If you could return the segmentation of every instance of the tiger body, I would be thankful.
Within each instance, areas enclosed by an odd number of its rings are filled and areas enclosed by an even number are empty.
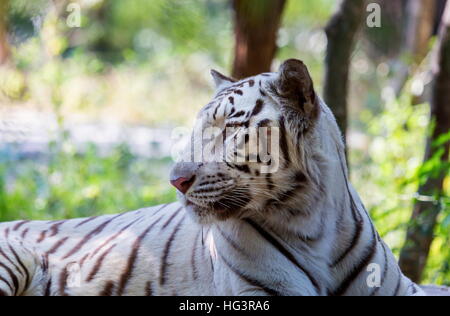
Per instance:
[[[2,233],[1,262],[20,279],[19,286],[7,270],[0,284],[0,290],[9,295],[167,295],[191,293],[201,295],[210,292],[209,284],[195,281],[199,277],[205,279],[205,274],[211,273],[205,269],[189,272],[184,268],[191,262],[175,262],[177,258],[191,258],[193,253],[202,249],[200,241],[194,238],[202,230],[190,223],[188,218],[183,214],[181,205],[173,204],[121,214],[54,222],[17,222],[0,226]],[[172,269],[185,271],[174,278],[170,275]],[[11,250],[21,249],[23,255],[17,258]],[[201,260],[201,255],[192,259]],[[176,258],[171,255],[177,253]]]
[[[84,219],[44,222],[19,221],[0,225],[2,239],[0,257],[1,263],[0,294],[9,295],[40,296],[44,295],[59,296],[73,295],[104,296],[127,295],[272,295],[317,295],[316,291],[310,290],[311,280],[297,272],[295,267],[287,265],[285,269],[274,271],[270,261],[275,259],[281,263],[285,260],[282,255],[274,252],[258,233],[247,223],[228,223],[220,227],[203,227],[193,222],[179,203],[175,203],[116,215],[110,215]],[[239,274],[238,269],[247,270],[254,266],[255,260],[259,260],[260,272],[247,277]],[[279,284],[275,287],[265,286],[270,274],[274,272],[272,283]],[[238,237],[252,240],[247,244],[238,241]],[[263,280],[259,285],[257,278]],[[229,244],[232,237],[235,241]]]
[[[52,222],[34,222],[24,221],[0,224],[0,294],[5,295],[300,295],[304,296],[325,295],[398,296],[423,294],[422,290],[402,274],[392,253],[379,236],[358,195],[349,182],[342,138],[332,113],[315,93],[307,70],[300,61],[290,60],[283,64],[278,73],[265,74],[237,82],[214,72],[218,91],[214,100],[199,113],[201,131],[212,125],[222,130],[229,126],[246,129],[253,126],[279,130],[280,138],[277,170],[271,173],[260,172],[271,162],[254,161],[250,163],[210,162],[190,162],[187,158],[175,166],[172,175],[179,190],[179,203],[110,216]],[[372,267],[379,270],[379,282],[371,283]],[[237,135],[238,131],[231,137],[220,132],[220,141],[226,143]],[[177,179],[187,179],[182,186]],[[191,150],[186,150],[186,156],[191,156]],[[249,142],[245,137],[244,146]]]

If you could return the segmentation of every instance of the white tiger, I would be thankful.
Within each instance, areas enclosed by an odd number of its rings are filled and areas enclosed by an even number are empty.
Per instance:
[[[343,142],[333,115],[316,94],[309,73],[301,60],[287,60],[277,73],[268,73],[237,82],[213,71],[218,90],[212,102],[200,111],[197,129],[218,128],[223,131],[227,128],[237,128],[237,133],[244,133],[248,128],[267,127],[269,140],[279,130],[279,147],[278,170],[272,173],[261,173],[262,169],[272,162],[248,159],[243,163],[231,163],[227,160],[221,161],[179,162],[171,174],[172,184],[178,188],[180,202],[117,215],[50,222],[23,221],[0,224],[0,295],[248,295],[300,295],[304,296],[329,295],[379,295],[392,296],[425,294],[422,290],[402,274],[391,251],[380,238],[357,194],[348,181]],[[222,133],[212,140],[227,145],[236,138],[236,134]],[[372,282],[373,271],[369,267],[379,267],[379,284]],[[194,137],[193,146],[205,141]],[[247,146],[250,139],[246,136],[242,145]],[[190,157],[191,150],[188,146],[185,157]]]

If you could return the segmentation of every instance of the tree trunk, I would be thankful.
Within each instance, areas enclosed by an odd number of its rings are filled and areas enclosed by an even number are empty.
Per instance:
[[[444,149],[444,152],[441,158],[442,163],[447,163],[449,158],[450,141],[445,142],[440,148],[432,144],[442,135],[450,132],[450,20],[450,1],[445,11],[434,63],[433,74],[434,72],[433,93],[431,104],[431,123],[434,128],[433,132],[427,140],[425,159],[427,161],[436,155],[438,151]],[[420,199],[415,203],[411,222],[412,224],[408,230],[406,241],[401,253],[400,261],[400,265],[404,273],[415,282],[420,282],[429,253],[438,216],[441,210],[440,203],[426,201]],[[447,175],[445,170],[441,170],[438,175],[431,176],[419,187],[419,196],[441,197],[443,193],[443,186],[444,180]]]
[[[404,30],[403,54],[402,59],[398,61],[396,72],[397,74],[392,83],[392,85],[397,96],[401,94],[405,84],[410,76],[420,64],[429,52],[429,43],[434,33],[438,4],[442,0],[407,0],[405,9],[406,13],[406,18]]]
[[[276,43],[278,30],[286,0],[232,0],[235,17],[235,56],[232,74],[235,78],[239,79],[270,71],[272,62],[276,52],[277,47]]]
[[[437,4],[437,0],[408,0],[407,5],[407,20],[405,42],[405,49],[412,54],[411,58],[415,64],[419,64],[427,54],[429,51],[429,42],[433,34],[436,14]]]
[[[328,42],[326,61],[326,69],[324,87],[324,99],[335,115],[339,126],[344,136],[347,130],[347,96],[348,92],[351,57],[356,37],[361,24],[364,18],[366,0],[343,0],[339,9],[332,18],[326,27],[326,31]]]
[[[8,8],[8,0],[0,0],[0,65],[5,63],[9,60],[10,52],[8,40],[7,24]]]
[[[370,1],[379,4],[382,9],[381,22],[381,27],[370,27],[364,28],[364,38],[368,45],[366,49],[368,55],[372,61],[377,64],[384,62],[387,60],[394,60],[398,58],[403,48],[402,42],[404,37],[405,15],[405,0],[372,0]]]
[[[443,16],[448,0],[437,0],[436,10],[436,14],[434,26],[433,31],[433,35],[437,35],[439,32],[440,27]]]

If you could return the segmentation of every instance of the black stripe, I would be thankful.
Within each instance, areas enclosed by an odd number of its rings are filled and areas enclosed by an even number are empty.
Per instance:
[[[364,268],[368,266],[373,259],[374,256],[376,255],[378,242],[376,238],[376,233],[372,225],[372,231],[373,235],[372,242],[371,246],[365,251],[359,264],[352,269],[351,272],[344,280],[337,289],[330,294],[332,296],[340,296],[344,295],[349,288],[361,273],[364,269]]]
[[[287,132],[284,121],[284,117],[279,119],[280,137],[280,146],[286,165],[285,164],[286,168],[291,162],[289,151],[289,149],[287,139]]]
[[[161,229],[164,229],[168,227],[168,226],[172,221],[180,212],[182,210],[182,206],[181,208],[177,209],[171,217],[162,225]]]
[[[70,237],[65,237],[57,242],[50,250],[46,252],[46,256],[48,256],[55,253],[58,249],[66,243],[69,238]]]
[[[343,226],[344,219],[346,211],[347,210],[344,204],[345,204],[345,195],[342,200],[341,198],[339,201],[339,205],[337,206],[339,209],[339,215],[336,222],[336,226],[335,228],[338,233],[339,233]]]
[[[261,89],[259,90],[261,95],[264,97],[268,96],[267,95],[264,90]]]
[[[132,247],[132,250],[128,259],[127,265],[124,271],[121,276],[119,284],[118,293],[119,296],[123,295],[127,283],[131,276],[134,269],[135,262],[137,258],[139,249],[140,249],[142,241],[150,231],[154,227],[161,221],[164,216],[162,216],[150,225],[135,241]]]
[[[240,271],[236,268],[218,251],[219,256],[221,259],[229,269],[243,280],[253,286],[261,289],[269,295],[274,296],[283,296],[283,294],[276,290],[271,288],[260,281],[248,276],[248,275]]]
[[[154,216],[158,214],[158,213],[169,206],[173,204],[173,203],[169,204],[164,205],[153,213],[152,216]]]
[[[160,285],[164,285],[167,279],[168,258],[172,244],[175,239],[176,235],[178,232],[185,217],[184,215],[183,217],[177,225],[170,236],[164,248],[163,255],[161,261],[160,281]]]
[[[204,112],[209,110],[214,104],[212,101],[211,103],[210,103],[204,107],[201,111]]]
[[[264,104],[263,100],[259,99],[258,99],[256,103],[255,107],[252,112],[251,116],[255,116],[259,114],[262,110],[264,106]]]
[[[25,239],[26,236],[29,231],[29,228],[26,228],[21,234],[21,238],[24,239]]]
[[[17,224],[13,227],[13,231],[17,231],[19,228],[25,224],[30,222],[29,220],[26,220],[22,221]]]
[[[303,185],[308,182],[308,180],[305,174],[301,171],[298,171],[294,173],[293,179],[296,184],[300,184]]]
[[[42,271],[46,274],[48,271],[49,266],[48,255],[46,254],[44,254],[41,259],[41,265]]]
[[[13,266],[20,274],[24,276],[25,275],[17,265],[4,253],[2,249],[0,249],[0,255],[2,255],[12,266],[13,264]]]
[[[351,207],[355,223],[355,228],[352,240],[350,244],[346,249],[338,258],[334,260],[331,266],[332,268],[336,268],[354,249],[358,244],[363,230],[363,222],[359,220],[355,217],[356,212],[353,207]]]
[[[111,218],[102,224],[97,227],[93,230],[87,235],[72,249],[61,259],[64,260],[68,258],[79,251],[86,243],[96,235],[100,233],[105,229],[107,225],[117,218],[121,216],[126,213],[122,213]]]
[[[291,201],[297,197],[297,192],[305,186],[302,184],[295,184],[295,186],[291,189],[287,191],[277,193],[277,198],[275,199],[270,199],[266,202],[266,206],[269,207],[269,206],[276,207],[280,207],[287,203],[287,202]],[[292,216],[309,216],[310,214],[310,210],[304,209],[288,209],[288,210]]]
[[[225,127],[226,127],[227,131],[226,132],[227,135],[231,135],[238,131],[238,129],[236,128],[243,127],[248,127],[249,123],[248,121],[242,122],[235,121],[233,122],[228,122]],[[228,131],[232,130],[231,131],[231,132]],[[248,135],[247,133],[246,135]]]
[[[398,269],[398,279],[396,287],[394,291],[394,292],[393,296],[395,297],[399,295],[399,293],[401,285],[402,278],[402,274],[399,268]]]
[[[85,261],[89,256],[89,253],[87,253],[79,262],[80,266],[84,266],[83,265]]]
[[[0,262],[0,267],[3,267],[8,274],[12,281],[14,286],[14,296],[18,295],[17,294],[18,289],[19,285],[19,282],[17,277],[9,267],[4,264],[5,263]]]
[[[245,111],[240,111],[238,112],[228,118],[232,119],[230,118],[236,118],[244,116],[246,113]]]
[[[198,272],[196,264],[196,258],[195,258],[197,250],[197,245],[199,241],[200,235],[201,237],[202,230],[199,230],[194,241],[194,244],[192,249],[191,260],[192,271],[193,279],[196,280],[197,280],[198,276]]]
[[[47,233],[47,231],[45,230],[41,232],[40,237],[35,241],[38,243],[40,243],[45,240]]]
[[[250,255],[245,252],[243,248],[238,245],[233,239],[223,232],[219,226],[216,226],[216,227],[220,234],[227,242],[232,248],[241,254],[248,258],[250,258]]]
[[[352,241],[350,245],[337,259],[333,261],[332,268],[334,268],[338,265],[351,253],[358,243],[362,233],[364,223],[361,215],[358,216],[357,207],[349,188],[349,182],[346,174],[344,165],[343,160],[340,153],[338,148],[338,155],[341,167],[341,171],[342,171],[348,194],[351,204],[352,215],[355,222],[356,222],[356,226]]]
[[[248,165],[236,165],[235,163],[234,168],[244,173],[251,174],[251,171]]]
[[[109,281],[105,284],[104,288],[100,294],[100,296],[112,296],[112,295],[115,285],[113,281]]]
[[[151,281],[148,281],[146,285],[146,296],[153,296],[153,292],[152,283]]]
[[[12,293],[14,290],[12,286],[6,279],[1,276],[0,277],[0,282],[2,282],[6,284],[9,288]]]
[[[261,227],[251,220],[249,219],[244,220],[251,226],[268,242],[274,247],[290,261],[297,267],[305,274],[316,289],[317,293],[321,293],[320,286],[318,282],[312,275],[309,271],[305,269],[287,249],[282,246],[280,242],[267,232]]]
[[[61,296],[67,296],[67,294],[65,291],[67,283],[67,280],[69,275],[67,270],[67,266],[65,266],[62,270],[60,274],[59,283],[59,291]]]
[[[30,277],[28,269],[25,266],[16,252],[10,244],[8,244],[8,245],[16,260],[25,273],[26,279],[25,289],[27,289],[30,284]]]
[[[106,257],[116,245],[116,243],[109,248],[98,258],[96,263],[93,269],[88,276],[86,280],[88,282],[92,281],[100,269],[102,265],[104,260]]]
[[[83,225],[96,219],[100,217],[98,216],[94,216],[96,217],[92,217],[88,218],[85,220],[76,225],[75,228],[77,228]]]
[[[120,236],[123,232],[133,225],[133,224],[142,219],[143,218],[137,218],[137,219],[130,223],[124,227],[118,232],[116,234],[112,236],[108,239],[102,244],[92,253],[91,258],[92,258],[103,248],[109,243]]]
[[[275,199],[270,199],[267,201],[266,206],[282,206],[289,201],[294,199],[297,195],[298,191],[304,187],[304,184],[302,184],[296,183],[293,188],[287,191],[277,193],[277,198]],[[302,214],[303,212],[305,216],[309,215],[309,213],[304,211],[296,210],[296,216]]]
[[[270,125],[272,122],[272,121],[268,119],[265,119],[257,123],[257,127],[259,128],[264,127],[270,127]]]
[[[61,225],[62,225],[67,221],[63,220],[61,221],[59,221],[55,223],[55,224],[50,227],[50,229],[52,232],[50,236],[48,237],[52,237],[58,234],[59,233],[59,229]]]
[[[381,244],[383,249],[384,255],[384,260],[385,264],[384,265],[384,269],[381,282],[380,287],[378,287],[369,295],[372,296],[377,296],[380,290],[383,286],[387,276],[388,270],[388,259],[386,247],[384,243],[384,242],[379,239],[379,241]]]
[[[213,119],[216,120],[216,116],[219,109],[221,105],[220,102],[218,106],[217,104],[217,108],[216,106],[213,116]]]
[[[44,294],[44,296],[50,296],[51,294],[52,281],[51,277],[50,277],[47,283],[46,288]]]
[[[418,291],[415,285],[416,284],[412,284],[413,291],[412,295],[418,294],[417,293]]]

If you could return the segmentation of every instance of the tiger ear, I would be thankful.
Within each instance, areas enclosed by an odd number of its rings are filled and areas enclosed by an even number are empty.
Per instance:
[[[276,93],[282,101],[282,105],[292,108],[300,112],[305,119],[315,119],[319,112],[319,106],[312,79],[306,66],[302,61],[294,59],[290,59],[281,64],[278,74],[278,78],[274,81],[274,86]]]
[[[236,80],[228,77],[215,70],[211,70],[211,74],[214,80],[216,87],[217,90],[220,90],[230,86],[236,82],[238,81]]]

